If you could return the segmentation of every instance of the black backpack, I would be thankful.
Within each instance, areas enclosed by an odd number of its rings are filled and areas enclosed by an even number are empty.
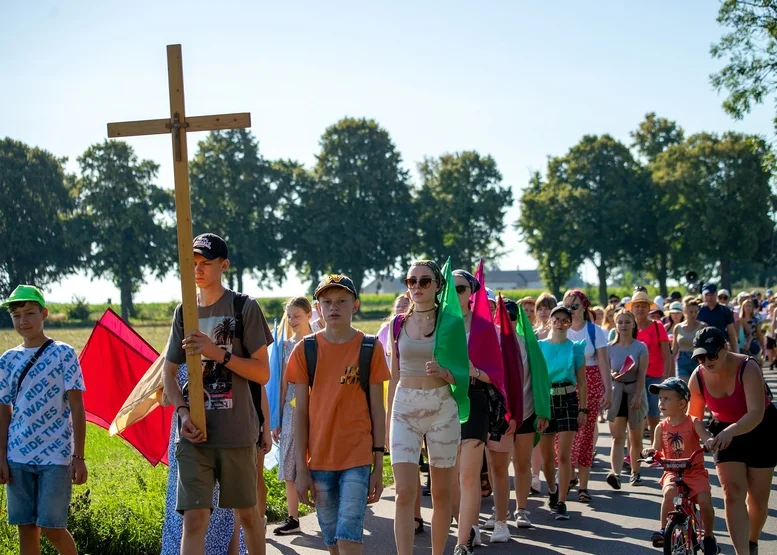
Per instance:
[[[370,380],[370,367],[376,340],[376,336],[364,334],[361,345],[359,355],[359,363],[360,385],[366,396],[369,411],[371,417]],[[317,345],[315,334],[311,334],[303,338],[303,344],[307,367],[309,382],[309,387],[312,391],[314,381],[317,363]]]

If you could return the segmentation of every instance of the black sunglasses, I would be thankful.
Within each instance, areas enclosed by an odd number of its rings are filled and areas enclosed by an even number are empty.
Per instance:
[[[435,280],[430,277],[423,277],[419,279],[414,277],[405,279],[405,284],[408,289],[414,288],[417,286],[423,289],[428,289]]]
[[[703,364],[706,360],[713,362],[717,360],[718,360],[719,356],[719,352],[713,355],[709,354],[701,354],[693,358],[699,364]]]
[[[579,303],[578,303],[568,306],[568,308],[573,312],[578,310],[581,306]]]
[[[469,290],[469,287],[466,285],[457,285],[455,288],[456,292],[460,295],[464,293],[465,293],[465,291]]]

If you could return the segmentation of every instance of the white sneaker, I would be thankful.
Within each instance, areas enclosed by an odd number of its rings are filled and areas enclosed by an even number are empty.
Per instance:
[[[495,518],[495,511],[493,508],[492,511],[491,515],[486,521],[482,527],[483,529],[488,530],[493,530],[495,526],[496,519]]]
[[[480,530],[478,526],[474,526],[472,527],[474,534],[474,538],[472,544],[474,546],[481,546],[482,544],[481,538],[481,534]]]
[[[541,492],[541,484],[539,476],[532,476],[531,483],[531,490],[534,492],[539,495]]]
[[[515,518],[516,526],[520,528],[528,528],[532,526],[532,524],[528,516],[530,512],[524,509],[518,509],[515,514]]]
[[[491,543],[505,543],[510,540],[511,536],[509,529],[505,521],[498,521],[495,523],[495,527],[490,539]]]

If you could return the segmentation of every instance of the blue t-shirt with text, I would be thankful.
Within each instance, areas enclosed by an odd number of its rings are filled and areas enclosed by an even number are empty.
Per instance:
[[[53,465],[70,465],[73,446],[73,428],[67,391],[72,390],[86,391],[78,358],[74,349],[65,343],[55,341],[45,351],[27,374],[18,393],[20,374],[38,348],[25,348],[21,345],[6,351],[0,358],[0,404],[13,406],[13,412],[8,433],[7,460],[22,464]]]

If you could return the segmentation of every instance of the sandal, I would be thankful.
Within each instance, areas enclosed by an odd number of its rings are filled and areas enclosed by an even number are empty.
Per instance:
[[[484,473],[481,473],[481,494],[482,498],[487,498],[492,494],[492,490],[489,479],[488,472]]]
[[[574,479],[570,480],[568,491],[568,492],[572,490],[572,489],[579,484],[578,478],[572,478]]]
[[[593,500],[587,489],[580,489],[579,491],[578,498],[579,502],[585,503],[589,503]]]
[[[417,534],[415,535],[423,533],[425,531],[424,526],[424,522],[422,518],[420,517],[415,517],[414,519],[416,523],[415,532],[413,533]]]

